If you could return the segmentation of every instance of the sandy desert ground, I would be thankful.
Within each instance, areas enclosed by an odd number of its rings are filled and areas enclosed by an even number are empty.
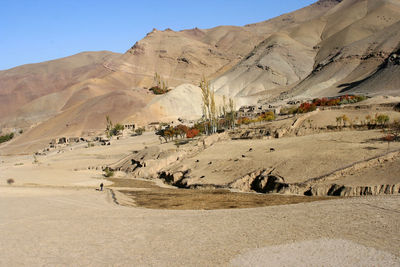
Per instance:
[[[38,266],[42,265],[73,266],[215,266],[339,266],[398,266],[400,262],[400,244],[399,239],[400,205],[399,196],[387,196],[352,198],[260,208],[186,211],[158,210],[118,206],[110,202],[107,191],[99,192],[92,189],[66,189],[5,187],[1,186],[0,191],[0,231],[2,235],[0,246],[2,253],[0,260],[0,266]]]

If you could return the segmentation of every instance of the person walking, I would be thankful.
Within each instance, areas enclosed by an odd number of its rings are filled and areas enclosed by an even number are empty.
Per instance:
[[[100,191],[103,191],[103,183],[101,183],[100,186]]]

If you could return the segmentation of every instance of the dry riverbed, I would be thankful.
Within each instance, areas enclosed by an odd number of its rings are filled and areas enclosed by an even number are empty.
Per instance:
[[[330,197],[315,197],[287,195],[269,194],[245,193],[232,192],[225,189],[202,190],[192,189],[182,189],[166,188],[160,187],[153,182],[149,181],[134,179],[123,179],[113,178],[108,180],[114,183],[110,188],[118,188],[118,191],[132,199],[135,206],[140,207],[155,209],[188,210],[204,210],[219,209],[248,208],[281,205],[292,204],[330,199]]]

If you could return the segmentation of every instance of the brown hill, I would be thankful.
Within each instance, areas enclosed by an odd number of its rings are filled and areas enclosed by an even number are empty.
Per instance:
[[[325,11],[297,25],[280,29],[258,45],[246,58],[228,72],[214,80],[214,86],[218,93],[234,95],[249,95],[256,94],[268,99],[282,92],[281,99],[289,96],[308,97],[335,95],[344,91],[345,85],[357,83],[359,88],[366,77],[374,73],[375,81],[381,80],[384,84],[391,84],[362,91],[377,94],[388,93],[384,88],[389,87],[392,94],[399,94],[400,87],[396,79],[383,78],[377,70],[397,48],[400,41],[399,29],[400,11],[400,0],[385,0],[381,1],[371,0],[344,0]],[[314,5],[332,3],[328,1],[320,1]]]
[[[64,58],[36,64],[25,65],[4,71],[0,71],[0,112],[2,115],[0,119],[0,124],[4,124],[8,121],[8,126],[26,126],[52,116],[62,108],[62,102],[66,97],[65,93],[61,94],[56,94],[73,85],[91,78],[105,76],[109,71],[102,66],[104,63],[118,54],[106,51],[101,52],[86,52]]]
[[[3,128],[21,127],[26,128],[36,126],[6,146],[11,147],[22,146],[40,138],[45,140],[62,135],[78,135],[105,128],[105,115],[110,115],[114,121],[134,121],[143,123],[182,116],[182,107],[193,108],[191,104],[171,108],[169,103],[200,103],[199,95],[190,93],[196,88],[185,86],[162,97],[155,97],[146,89],[154,84],[153,78],[156,71],[168,85],[174,87],[187,83],[197,84],[203,75],[212,80],[212,85],[217,93],[235,97],[239,103],[261,100],[270,100],[274,98],[327,96],[342,93],[399,94],[398,65],[398,52],[400,40],[400,0],[320,0],[312,5],[270,20],[241,27],[233,26],[222,26],[209,29],[192,29],[177,32],[169,29],[162,31],[154,30],[122,55],[105,52],[79,54],[65,59],[20,67],[0,72],[0,104],[2,114],[6,114],[0,121]],[[197,114],[198,110],[189,110],[187,114]]]
[[[400,42],[400,1],[396,0],[390,1],[381,1],[365,0],[363,1],[344,1],[336,7],[326,18],[328,23],[323,35],[323,39],[318,45],[318,52],[315,58],[314,68],[308,77],[299,83],[290,94],[302,97],[309,97],[333,95],[358,91],[362,93],[400,95],[400,85],[396,77],[390,77],[398,71],[390,64],[384,64],[398,49]],[[369,78],[372,74],[374,78],[374,86]],[[358,90],[349,90],[356,85]],[[384,71],[386,67],[390,67],[391,71]],[[369,83],[363,83],[368,79]]]
[[[209,78],[217,77],[227,71],[250,53],[264,40],[276,32],[281,32],[285,35],[291,28],[294,33],[301,36],[299,45],[303,45],[302,41],[308,45],[309,40],[308,36],[304,35],[305,31],[299,26],[306,22],[312,28],[312,20],[324,14],[340,1],[332,0],[323,0],[299,10],[270,20],[241,27],[233,26],[221,26],[210,29],[193,29],[176,32],[170,29],[160,31],[155,29],[120,57],[114,60],[107,65],[111,70],[123,72],[134,76],[134,86],[151,86],[155,72],[159,73],[164,80],[171,86],[175,86],[185,83],[197,84],[203,75]]]

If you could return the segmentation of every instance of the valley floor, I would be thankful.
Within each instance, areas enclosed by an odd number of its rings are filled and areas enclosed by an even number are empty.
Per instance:
[[[42,156],[1,156],[0,167],[0,266],[76,265],[105,266],[268,266],[275,265],[298,266],[396,266],[400,265],[400,197],[397,191],[390,195],[351,197],[304,196],[246,193],[239,193],[227,187],[216,190],[203,190],[179,189],[164,184],[157,178],[154,183],[138,179],[132,179],[133,175],[117,171],[112,179],[104,179],[102,168],[111,165],[152,146],[160,147],[161,153],[178,151],[174,143],[161,144],[157,136],[146,132],[143,136],[114,140],[110,146],[85,147],[81,145],[69,146]],[[193,170],[190,182],[224,186],[252,171],[262,168],[272,168],[290,183],[303,182],[358,162],[390,153],[398,153],[400,145],[397,141],[389,145],[379,140],[383,133],[377,130],[367,131],[344,130],[336,132],[323,132],[301,136],[276,139],[220,141],[201,151],[180,160],[177,164]],[[322,181],[319,186],[329,183],[343,184],[349,186],[391,184],[399,184],[399,157],[395,157],[353,168]],[[105,183],[105,191],[98,191],[99,183]],[[13,178],[14,184],[8,185],[7,180]]]
[[[400,264],[400,245],[399,238],[400,218],[400,196],[385,196],[350,198],[300,204],[244,209],[238,209],[181,211],[173,210],[157,210],[119,206],[111,201],[108,191],[99,192],[92,189],[75,189],[0,187],[0,247],[2,254],[0,266],[78,265],[103,266],[209,266],[213,265],[252,266],[281,265],[286,264],[300,266],[351,266],[355,265],[372,266],[394,266]]]

